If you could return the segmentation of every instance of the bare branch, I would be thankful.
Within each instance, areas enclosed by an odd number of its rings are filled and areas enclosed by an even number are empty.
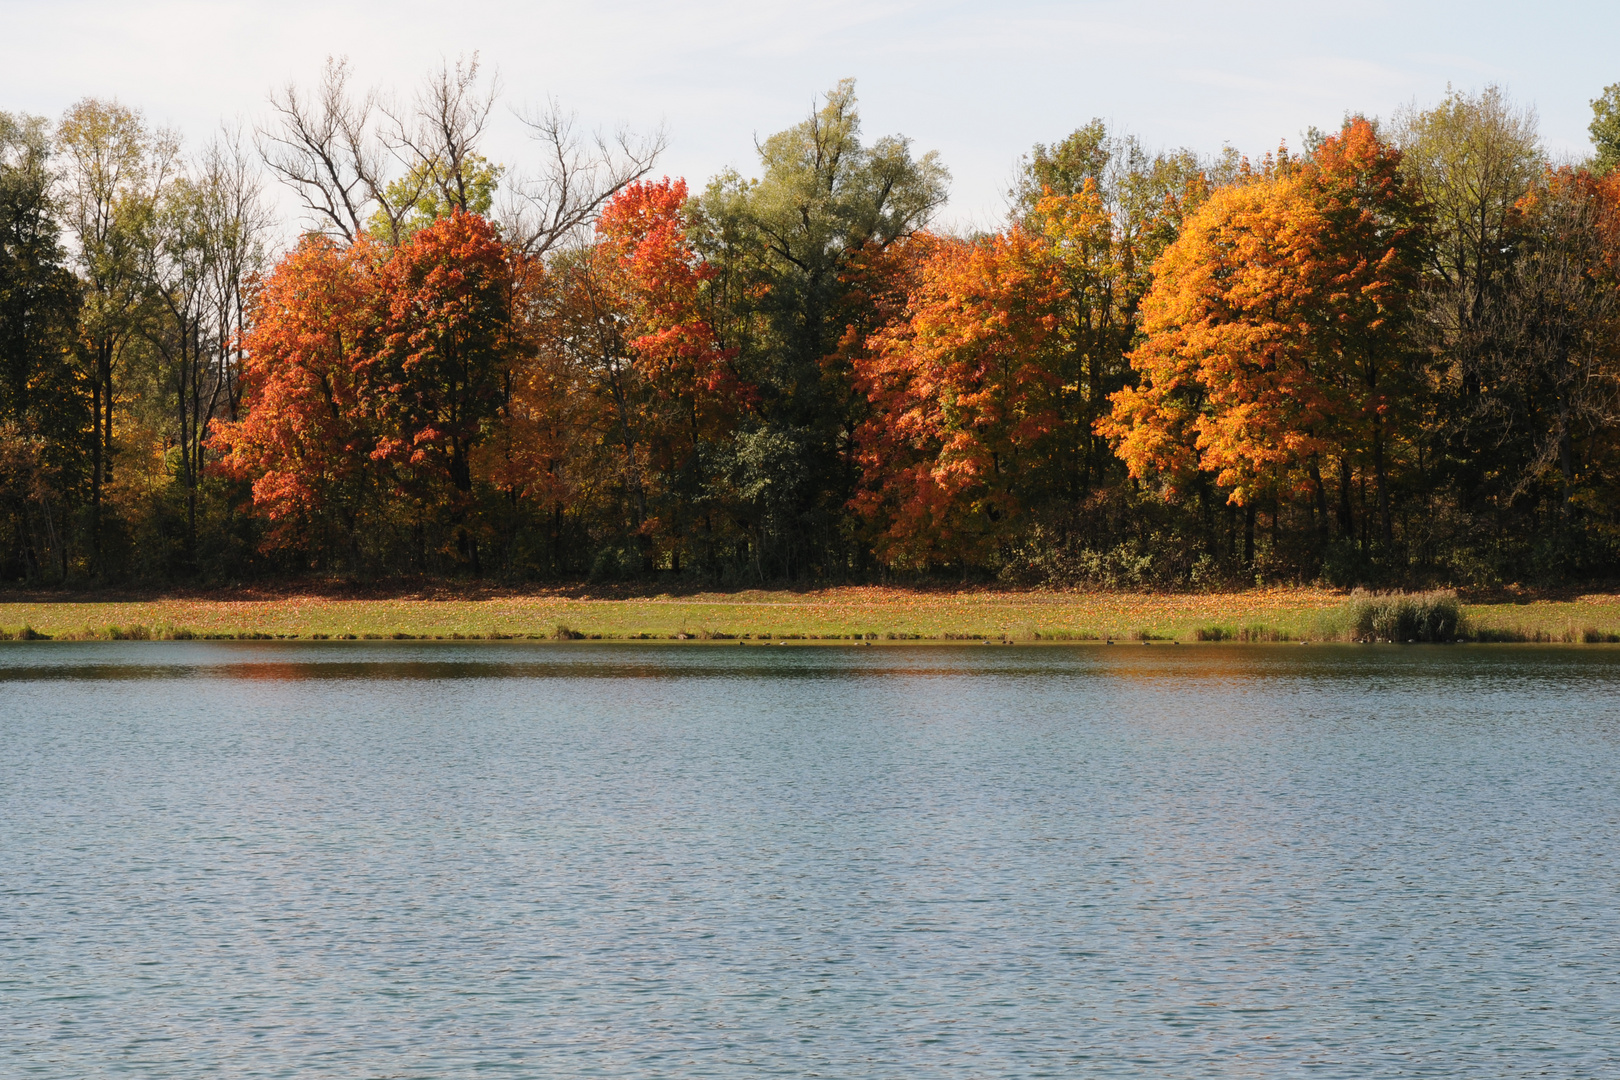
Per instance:
[[[545,160],[537,177],[514,179],[502,216],[509,240],[530,256],[539,256],[576,237],[593,221],[603,205],[624,187],[646,176],[667,146],[667,134],[662,127],[641,138],[620,127],[610,137],[599,130],[586,135],[577,130],[577,117],[552,100],[542,112],[518,114],[532,136],[541,146]]]
[[[486,91],[478,88],[479,60],[476,51],[469,60],[457,59],[453,66],[447,61],[429,77],[416,96],[410,111],[391,107],[385,110],[395,125],[389,135],[390,147],[407,167],[414,182],[414,192],[406,192],[409,206],[430,185],[436,188],[445,206],[468,211],[471,195],[467,165],[475,153],[500,90],[499,76],[494,77]]]
[[[383,196],[384,151],[372,131],[372,114],[376,106],[374,93],[353,99],[348,90],[349,71],[347,59],[328,57],[313,101],[293,83],[269,96],[275,119],[257,130],[257,147],[267,166],[283,182],[295,190],[320,230],[334,232],[350,243],[363,233],[368,209]]]

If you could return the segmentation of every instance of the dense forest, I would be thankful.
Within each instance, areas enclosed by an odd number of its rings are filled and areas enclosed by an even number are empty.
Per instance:
[[[474,63],[447,64],[403,98],[360,91],[336,61],[313,87],[287,86],[251,130],[226,129],[195,153],[118,101],[84,99],[58,119],[0,114],[0,582],[38,586],[416,576],[514,581],[819,582],[940,580],[1132,587],[1214,587],[1280,581],[1483,584],[1616,577],[1620,563],[1620,83],[1593,101],[1592,157],[1555,161],[1541,144],[1534,113],[1492,87],[1377,120],[1355,115],[1260,157],[1153,150],[1095,120],[1023,157],[1000,232],[960,236],[930,227],[948,197],[947,167],[900,136],[864,137],[852,82],[840,83],[799,124],[758,141],[757,176],[725,172],[698,188],[656,173],[664,137],[586,132],[556,108],[526,117],[535,165],[491,161],[482,150],[496,97]],[[272,185],[283,185],[305,212],[296,241],[276,216]]]

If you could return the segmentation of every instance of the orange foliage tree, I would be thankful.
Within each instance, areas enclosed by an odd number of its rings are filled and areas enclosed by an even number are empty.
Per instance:
[[[1347,512],[1351,469],[1364,466],[1374,474],[1386,539],[1389,533],[1388,463],[1391,426],[1412,400],[1402,336],[1418,280],[1419,209],[1398,173],[1399,152],[1380,143],[1370,123],[1355,118],[1301,162],[1286,159],[1211,195],[1160,259],[1144,309],[1144,340],[1131,356],[1140,384],[1115,393],[1113,412],[1098,424],[1136,478],[1158,477],[1174,490],[1199,473],[1207,474],[1240,506],[1274,495],[1307,495],[1325,527],[1327,509],[1322,467],[1330,461],[1340,466],[1341,513]]]
[[[716,527],[712,494],[717,479],[716,449],[747,413],[752,393],[735,375],[733,351],[721,348],[707,312],[706,288],[714,272],[696,254],[686,232],[686,182],[668,179],[629,185],[603,209],[593,246],[558,262],[542,275],[530,309],[537,352],[514,383],[512,415],[535,432],[546,452],[531,456],[525,490],[546,492],[559,516],[566,500],[579,513],[601,522],[625,544],[625,556],[646,566],[667,561],[678,570],[683,553],[700,548]]]
[[[1082,519],[1102,501],[1119,469],[1111,448],[1094,430],[1129,371],[1126,355],[1136,334],[1139,304],[1151,280],[1151,263],[1206,192],[1203,176],[1133,162],[1104,189],[1089,175],[1064,193],[1027,192],[1021,219],[1003,233],[973,245],[926,236],[888,256],[906,266],[887,270],[891,286],[871,308],[886,324],[862,334],[850,368],[855,385],[867,398],[871,414],[855,433],[863,474],[852,506],[871,524],[877,555],[893,565],[988,565],[1036,531],[1055,538],[1088,529]]]
[[[904,317],[868,338],[866,354],[855,362],[855,377],[874,409],[857,434],[865,481],[853,504],[874,526],[877,555],[892,564],[925,567],[934,563],[981,563],[1023,508],[1027,490],[1051,459],[1050,437],[1061,423],[1057,401],[1062,385],[1045,346],[1057,327],[1057,290],[1041,244],[1026,229],[1016,228],[978,244],[921,236],[912,245],[916,262]]]
[[[355,373],[358,362],[376,346],[377,334],[373,323],[377,252],[366,242],[346,249],[323,237],[308,236],[283,260],[252,297],[253,318],[243,346],[241,419],[214,424],[213,446],[221,452],[220,469],[250,482],[253,508],[269,522],[268,547],[307,545],[318,552],[353,553],[367,508],[374,508],[375,477],[369,461],[378,437],[361,403],[366,393]]]
[[[428,525],[448,515],[456,549],[477,567],[477,544],[462,524],[472,486],[471,453],[496,418],[513,344],[509,313],[510,259],[488,222],[460,211],[420,230],[398,248],[388,249],[363,238],[345,249],[326,239],[308,237],[276,268],[255,296],[251,329],[245,339],[243,418],[217,427],[214,440],[224,471],[251,481],[254,509],[270,522],[269,547],[298,547],[356,563],[360,543],[377,544],[388,532],[384,520],[404,515],[421,555]]]

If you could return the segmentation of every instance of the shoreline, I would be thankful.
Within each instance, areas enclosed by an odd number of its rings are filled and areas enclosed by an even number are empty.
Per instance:
[[[577,590],[390,597],[338,596],[293,592],[281,595],[163,596],[142,599],[0,598],[0,637],[13,640],[446,640],[738,643],[976,644],[987,640],[1025,644],[1279,642],[1343,640],[1342,611],[1352,596],[1348,591],[1309,587],[1217,593],[1150,593],[963,590],[955,591],[856,586],[798,592],[753,590],[731,593],[588,596]],[[1620,593],[1600,592],[1555,599],[1520,598],[1462,602],[1468,628],[1464,638],[1505,642],[1620,642]]]

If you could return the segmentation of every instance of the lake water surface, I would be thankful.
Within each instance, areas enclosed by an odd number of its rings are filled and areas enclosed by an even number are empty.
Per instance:
[[[0,1075],[22,1077],[897,1077],[1620,1076],[1620,650],[1589,648],[1211,646],[826,648],[370,643],[44,643],[0,647]]]

